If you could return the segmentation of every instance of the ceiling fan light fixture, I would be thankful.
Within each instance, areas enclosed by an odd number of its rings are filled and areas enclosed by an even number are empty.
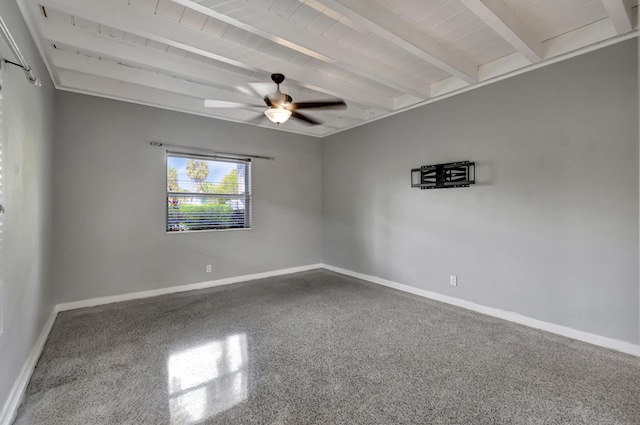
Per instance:
[[[278,125],[287,121],[291,117],[292,113],[291,111],[283,107],[269,107],[264,113],[270,121]]]

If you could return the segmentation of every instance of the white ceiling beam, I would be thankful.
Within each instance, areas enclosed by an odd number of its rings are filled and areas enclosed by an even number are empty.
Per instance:
[[[528,66],[532,65],[530,61],[526,59],[523,55],[518,52],[515,52],[484,64],[479,67],[480,82],[503,75]]]
[[[204,85],[172,77],[168,75],[124,65],[108,60],[102,60],[75,53],[71,51],[65,51],[51,48],[49,55],[54,65],[58,68],[76,71],[139,85],[191,96],[202,101],[206,99],[213,99],[225,101],[252,104],[262,107],[260,99],[219,89]]]
[[[350,83],[329,77],[283,60],[217,37],[215,39],[216,48],[226,52],[224,57],[212,50],[212,36],[206,33],[141,10],[121,3],[107,2],[100,0],[42,0],[40,4],[95,22],[192,53],[256,72],[267,73],[278,71],[284,72],[289,79],[306,88],[345,99],[349,99],[361,104],[391,110],[394,106],[390,97],[370,89],[362,90]]]
[[[449,77],[449,78],[439,81],[431,85],[432,98],[436,98],[443,95],[448,93],[454,91],[461,89],[465,87],[469,87],[469,85],[463,81],[457,78],[453,77]]]
[[[550,59],[554,57],[569,53],[587,46],[601,42],[617,35],[615,30],[608,20],[603,19],[595,22],[559,36],[546,40],[543,44],[546,60]]]
[[[528,60],[532,63],[540,62],[543,58],[542,53],[542,42],[506,4],[503,0],[461,0],[462,3],[483,21],[487,25],[510,44]]]
[[[405,95],[397,97],[394,100],[395,108],[396,110],[406,108],[421,102],[423,100],[421,99],[415,98],[415,97],[409,94],[405,94]]]
[[[187,113],[212,118],[241,123],[245,123],[255,115],[251,111],[230,109],[218,111],[214,116],[211,109],[205,108],[201,102],[191,97],[134,85],[68,70],[60,70],[61,89],[69,91],[155,107]],[[294,120],[288,122],[276,128],[274,124],[266,120],[264,124],[254,124],[257,126],[278,131],[283,131],[319,137],[333,128],[325,125],[313,126],[307,126]],[[101,91],[96,91],[95,87],[100,87]]]
[[[96,56],[156,70],[170,76],[174,75],[186,79],[215,87],[219,87],[230,92],[215,100],[224,100],[230,97],[236,87],[243,87],[247,85],[247,81],[245,77],[195,61],[187,59],[176,60],[175,56],[153,49],[135,45],[59,22],[54,22],[41,16],[39,20],[39,27],[43,38],[59,46],[66,46]],[[322,114],[360,120],[364,118],[364,107],[350,102],[348,109],[336,111],[322,111]],[[262,103],[261,99],[255,97],[251,98],[245,96],[245,100],[228,100],[249,103]]]
[[[184,95],[162,91],[146,87],[137,86],[133,84],[82,73],[72,70],[60,70],[60,78],[62,89],[69,89],[73,91],[142,104],[196,114],[209,117],[214,117],[211,110],[206,108],[200,100]],[[219,116],[223,119],[229,119],[240,122],[251,118],[252,114],[249,110],[229,110],[223,111]]]
[[[601,0],[617,33],[622,35],[633,30],[633,24],[631,12],[631,0]]]
[[[228,92],[186,81],[150,71],[132,68],[117,63],[84,56],[73,52],[50,49],[49,55],[54,65],[60,69],[76,71],[82,73],[135,85],[193,97],[203,103],[204,98],[257,105],[257,107],[238,108],[253,111],[255,115],[259,115],[267,107],[261,104],[261,100],[253,97]],[[349,120],[353,119],[362,120],[363,116],[350,117],[346,110],[342,111],[336,117],[327,113],[331,111],[314,110],[309,113],[314,117],[326,122],[328,126],[334,128],[333,124],[339,119]],[[213,116],[222,109],[216,108],[212,112]]]
[[[170,0],[175,3],[240,29],[259,36],[303,54],[313,57],[326,63],[331,64],[368,79],[406,93],[425,99],[430,95],[429,82],[405,73],[401,70],[390,66],[380,61],[367,56],[354,49],[345,48],[334,42],[320,35],[315,34],[289,20],[263,9],[253,6],[249,2],[241,9],[243,20],[241,21],[233,17],[233,11],[223,14],[191,0]],[[268,19],[254,19],[251,23],[247,22],[251,16],[262,16],[269,13]]]
[[[43,38],[55,44],[71,46],[83,51],[95,53],[100,56],[121,60],[128,63],[161,70],[186,78],[220,87],[236,87],[240,85],[246,85],[249,81],[243,76],[199,62],[187,59],[176,60],[176,56],[165,53],[158,50],[132,44],[110,37],[81,29],[76,27],[39,16],[38,23]]]
[[[394,15],[386,9],[373,1],[361,0],[315,0],[319,3],[356,23],[364,26],[401,48],[466,82],[472,84],[478,81],[478,67],[458,53],[430,38],[426,34]]]

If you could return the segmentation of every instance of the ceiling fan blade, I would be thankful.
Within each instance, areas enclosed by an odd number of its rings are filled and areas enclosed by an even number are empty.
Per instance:
[[[291,105],[296,109],[320,108],[329,109],[342,109],[346,108],[346,103],[341,99],[334,99],[336,100],[318,101],[298,102]]]
[[[263,106],[261,105],[243,103],[239,102],[234,102],[208,99],[204,101],[204,106],[210,108],[239,108],[254,107],[258,107],[263,108]]]
[[[274,93],[275,89],[274,83],[270,82],[248,82],[249,86],[258,96],[262,98],[266,96],[272,95]]]
[[[299,113],[295,111],[292,112],[292,117],[294,117],[303,121],[311,125],[318,125],[322,124],[322,123],[311,118],[305,115]]]

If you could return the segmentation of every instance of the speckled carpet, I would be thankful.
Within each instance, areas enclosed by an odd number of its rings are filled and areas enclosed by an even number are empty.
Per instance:
[[[367,283],[327,271],[318,270],[211,289],[61,313],[54,326],[18,414],[16,425],[194,424],[640,424],[640,361],[636,358]]]

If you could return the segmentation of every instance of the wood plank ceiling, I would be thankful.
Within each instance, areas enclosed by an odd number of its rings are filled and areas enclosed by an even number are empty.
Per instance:
[[[321,137],[457,93],[609,43],[637,36],[637,0],[17,0],[57,88],[66,90]],[[204,107],[204,99],[251,104],[263,103],[250,83],[270,81],[270,74],[276,72],[287,75],[283,88],[296,102],[341,97],[348,103],[345,110],[305,110],[305,114],[324,123],[313,127],[293,118],[279,126],[260,118],[267,106],[225,109]],[[263,92],[276,91],[273,82],[261,87]]]

